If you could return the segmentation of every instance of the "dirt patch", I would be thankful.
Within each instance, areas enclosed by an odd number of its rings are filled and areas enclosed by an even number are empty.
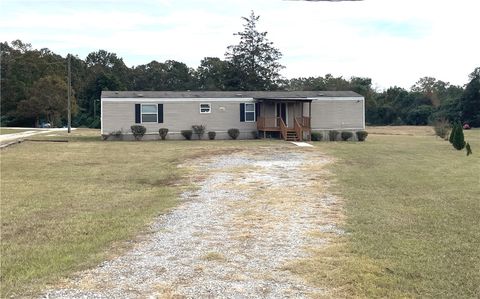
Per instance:
[[[343,234],[335,224],[336,198],[325,191],[328,184],[328,175],[324,167],[332,160],[312,149],[290,147],[281,149],[264,148],[215,156],[196,161],[195,166],[188,166],[192,182],[199,188],[183,192],[182,197],[186,202],[168,214],[157,218],[152,227],[152,233],[141,240],[129,252],[104,263],[93,269],[79,273],[65,285],[60,288],[48,291],[44,296],[50,298],[118,297],[141,298],[147,297],[184,298],[265,298],[326,296],[328,289],[313,287],[286,267],[290,262],[309,256],[309,248],[322,246],[327,240],[321,233]]]

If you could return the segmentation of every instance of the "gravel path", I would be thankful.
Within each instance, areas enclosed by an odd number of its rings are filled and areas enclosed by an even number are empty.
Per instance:
[[[310,237],[313,231],[338,230],[334,225],[325,223],[322,217],[326,206],[336,199],[331,195],[311,191],[314,183],[321,179],[322,174],[304,170],[312,163],[322,166],[328,164],[330,160],[313,150],[288,148],[288,152],[274,152],[270,149],[263,151],[217,156],[197,164],[194,169],[193,180],[199,189],[181,194],[185,202],[168,214],[157,218],[152,226],[152,233],[135,245],[133,249],[121,256],[101,264],[96,268],[79,273],[62,288],[48,291],[42,298],[302,298],[325,293],[325,291],[308,285],[301,279],[283,268],[290,261],[307,256],[308,247],[321,246],[323,239]]]

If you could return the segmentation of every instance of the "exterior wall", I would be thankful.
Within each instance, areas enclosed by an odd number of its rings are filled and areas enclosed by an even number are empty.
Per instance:
[[[102,98],[101,107],[102,134],[107,134],[114,131],[122,130],[124,134],[130,134],[130,126],[135,125],[135,104],[163,104],[164,115],[164,123],[141,123],[148,129],[144,139],[158,139],[158,128],[169,128],[168,139],[183,139],[179,131],[190,129],[192,125],[206,125],[206,132],[213,131],[217,132],[216,139],[229,139],[227,129],[236,128],[241,131],[239,139],[253,138],[252,131],[256,131],[256,122],[240,122],[240,103],[255,103],[253,98],[232,98],[228,99],[210,98],[189,98],[175,99],[153,98]],[[360,97],[329,98],[324,97],[320,98],[313,98],[312,105],[311,119],[312,131],[345,130],[357,131],[365,129],[364,111],[364,99]],[[288,103],[288,118],[289,126],[293,128],[293,117],[309,116],[309,103]],[[267,102],[261,105],[261,116],[267,117],[272,122],[271,126],[275,128],[276,107],[275,103]],[[211,103],[211,113],[200,113],[200,103]]]
[[[365,129],[364,116],[364,99],[359,97],[360,98],[344,99],[329,99],[313,100],[312,105],[312,117],[311,121],[312,131],[321,130],[361,130]],[[308,112],[308,106],[307,108],[307,114]]]
[[[254,103],[253,99],[234,99],[230,100],[220,99],[185,99],[181,102],[164,99],[144,99],[140,98],[132,99],[108,99],[102,99],[102,134],[106,134],[113,131],[121,130],[126,134],[130,133],[130,126],[135,125],[135,104],[163,104],[164,118],[164,123],[158,123],[148,122],[140,124],[146,127],[147,131],[145,139],[157,138],[159,128],[169,128],[168,138],[173,139],[183,139],[180,133],[181,130],[190,130],[192,125],[206,125],[206,132],[211,131],[217,132],[216,139],[228,138],[227,130],[231,128],[236,128],[241,131],[240,139],[253,138],[252,131],[256,130],[256,122],[240,122],[240,103]],[[211,104],[211,113],[200,113],[200,103],[207,103]]]

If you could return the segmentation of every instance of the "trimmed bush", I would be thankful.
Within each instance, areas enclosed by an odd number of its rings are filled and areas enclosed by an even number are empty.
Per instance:
[[[109,137],[114,137],[116,139],[121,139],[123,136],[123,132],[120,130],[115,130],[117,131],[113,131],[107,134],[102,134],[102,138],[103,140],[107,140],[111,138]]]
[[[445,118],[441,118],[443,119],[436,120],[433,125],[434,130],[436,135],[443,139],[444,139],[448,136],[450,129],[450,123]]]
[[[146,128],[144,126],[140,125],[132,125],[131,128],[132,133],[137,141],[142,139],[142,138],[146,132]]]
[[[336,141],[337,137],[339,132],[335,130],[330,131],[328,133],[330,142],[331,141]]]
[[[191,140],[193,133],[193,131],[191,130],[183,130],[182,129],[181,134],[186,140]]]
[[[166,128],[160,128],[159,130],[159,134],[162,140],[165,140],[167,136],[169,130]]]
[[[368,135],[368,133],[369,132],[361,130],[363,131],[357,131],[356,134],[358,141],[365,141]]]
[[[210,140],[214,140],[216,136],[216,132],[214,131],[209,131],[208,133],[208,137]]]
[[[343,141],[347,141],[349,139],[353,137],[353,133],[349,131],[342,131],[341,134],[341,138]]]
[[[323,138],[323,134],[319,132],[312,132],[311,135],[311,140],[314,141],[321,141]]]
[[[453,137],[453,147],[458,150],[462,150],[465,146],[465,142],[464,137],[462,126],[459,124],[458,123],[456,130],[456,131]]]
[[[197,135],[199,140],[201,139],[205,132],[205,128],[206,129],[204,125],[192,125],[192,127],[193,133]]]
[[[232,128],[227,131],[227,132],[231,139],[236,140],[239,136],[240,134],[239,129],[233,128]]]

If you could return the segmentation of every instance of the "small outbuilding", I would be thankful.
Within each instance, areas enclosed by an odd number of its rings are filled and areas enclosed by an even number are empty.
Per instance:
[[[207,131],[216,131],[216,139],[229,139],[227,131],[233,127],[240,131],[239,139],[263,138],[267,137],[280,138],[287,140],[310,140],[312,132],[326,133],[331,130],[356,132],[365,129],[365,101],[363,96],[351,91],[103,91],[101,97],[101,134],[107,134],[120,131],[127,136],[131,134],[130,127],[136,124],[146,126],[147,132],[144,139],[159,139],[159,128],[168,128],[168,139],[182,139],[181,131],[191,129],[192,125],[204,125]]]

